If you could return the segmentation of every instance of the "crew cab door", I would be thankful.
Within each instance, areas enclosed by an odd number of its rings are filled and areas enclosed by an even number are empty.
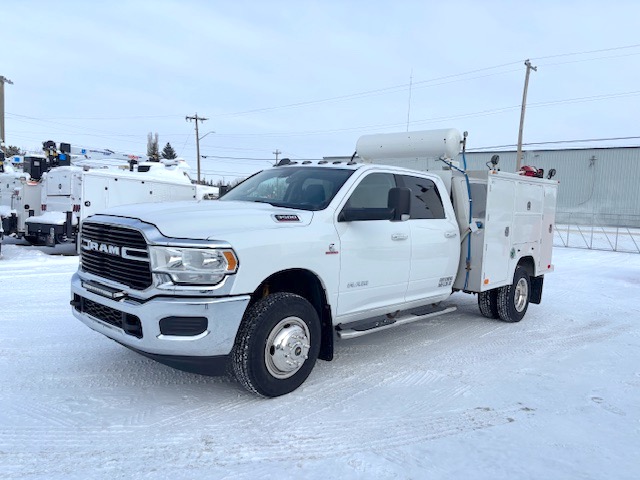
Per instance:
[[[443,200],[435,182],[428,178],[410,175],[400,175],[398,178],[399,186],[408,187],[412,193],[409,224],[411,237],[411,254],[409,279],[406,297],[407,302],[444,296],[449,296],[458,267],[460,255],[460,234],[453,210],[447,198]]]
[[[364,317],[368,311],[387,306],[403,304],[407,287],[411,249],[411,242],[408,222],[386,220],[363,220],[341,221],[339,212],[336,227],[340,241],[340,268],[337,311],[338,316]],[[386,208],[388,204],[388,191],[397,185],[394,175],[390,173],[374,172],[363,177],[349,196],[343,208],[352,208],[373,210]]]

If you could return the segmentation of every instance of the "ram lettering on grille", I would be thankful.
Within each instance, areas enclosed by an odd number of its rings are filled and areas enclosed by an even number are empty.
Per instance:
[[[113,255],[120,256],[121,254],[119,246],[104,243],[100,243],[93,241],[89,239],[82,239],[82,250],[97,251]]]

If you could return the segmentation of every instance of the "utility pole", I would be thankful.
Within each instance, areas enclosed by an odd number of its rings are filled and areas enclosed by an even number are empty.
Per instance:
[[[275,156],[275,162],[276,166],[278,164],[279,156],[282,152],[277,149],[273,152],[272,152]]]
[[[200,151],[199,142],[200,140],[198,128],[198,122],[202,122],[207,120],[209,118],[199,117],[197,113],[193,116],[185,116],[186,121],[195,121],[196,144],[197,150],[197,183],[199,184],[201,183],[200,178],[201,169],[200,168]]]
[[[526,73],[524,87],[519,130],[517,151],[516,162],[516,172],[520,171],[521,165],[522,150],[523,130],[527,95],[529,78],[531,70],[537,71],[537,66],[532,66],[528,58],[524,63],[526,67]]]
[[[5,83],[13,85],[13,82],[4,76],[0,76],[0,146],[3,147],[5,146],[5,121],[4,98],[4,85]]]

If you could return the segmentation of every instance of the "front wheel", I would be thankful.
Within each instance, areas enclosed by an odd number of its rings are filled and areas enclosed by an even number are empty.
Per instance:
[[[247,390],[266,397],[274,397],[290,393],[301,385],[312,371],[320,350],[321,327],[317,312],[307,300],[295,294],[284,292],[279,292],[262,298],[247,310],[240,327],[232,353],[232,364],[235,377]]]
[[[497,304],[499,317],[502,321],[509,322],[519,322],[524,316],[528,308],[531,291],[531,283],[530,278],[526,271],[521,267],[516,267],[513,283],[512,285],[505,286],[498,289]]]

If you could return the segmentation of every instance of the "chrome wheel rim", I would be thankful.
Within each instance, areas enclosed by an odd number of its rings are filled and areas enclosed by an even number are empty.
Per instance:
[[[525,308],[527,304],[528,296],[528,286],[527,282],[525,278],[520,278],[517,283],[514,290],[514,305],[517,312],[522,312]]]
[[[285,379],[291,377],[300,370],[307,359],[310,347],[310,335],[309,330],[306,324],[301,318],[292,316],[282,320],[273,328],[268,337],[265,346],[264,358],[266,367],[269,373],[274,377],[280,379]]]

